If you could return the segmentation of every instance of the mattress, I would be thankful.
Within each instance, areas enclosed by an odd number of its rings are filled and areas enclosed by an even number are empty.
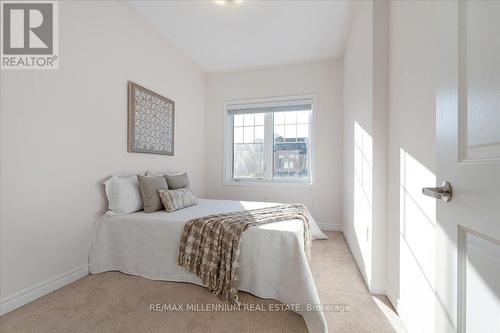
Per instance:
[[[278,204],[272,203],[200,199],[197,205],[169,213],[162,211],[147,214],[142,211],[120,216],[103,215],[95,224],[90,257],[90,273],[94,274],[109,271],[117,271],[150,279],[191,283],[202,285],[200,279],[177,265],[179,241],[185,224],[188,220],[212,214],[268,207]],[[240,270],[239,289],[262,298],[272,298],[287,304],[316,305],[320,303],[308,261],[304,253],[303,222],[299,220],[290,220],[251,227],[244,232],[241,239]],[[320,307],[315,306],[312,311],[300,311],[310,332],[327,332],[326,321]],[[314,239],[327,238],[312,220],[311,227]]]

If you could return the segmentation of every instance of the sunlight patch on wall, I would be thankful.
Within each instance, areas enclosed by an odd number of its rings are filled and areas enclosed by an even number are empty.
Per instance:
[[[373,177],[372,138],[357,122],[354,122],[354,202],[354,229],[361,252],[366,274],[371,275],[372,249],[372,229],[373,213],[372,190]],[[367,276],[367,280],[371,280],[371,276]]]
[[[400,148],[400,278],[400,299],[405,300],[411,300],[411,302],[402,303],[399,310],[401,316],[408,327],[416,328],[418,332],[432,332],[435,328],[435,240],[436,218],[436,200],[422,195],[421,190],[423,186],[434,186],[436,182],[436,175],[404,150]]]

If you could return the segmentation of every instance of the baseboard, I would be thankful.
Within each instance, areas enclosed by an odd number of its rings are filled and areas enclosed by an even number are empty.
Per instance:
[[[317,223],[319,227],[322,231],[342,231],[343,229],[342,224],[323,223],[322,223]]]
[[[389,284],[390,283],[386,283],[386,295],[392,305],[396,311],[398,314],[399,312],[399,298],[396,294],[394,290]]]
[[[49,293],[75,281],[88,275],[89,274],[88,265],[84,265],[55,277],[6,297],[0,300],[0,315],[3,315],[37,299]]]

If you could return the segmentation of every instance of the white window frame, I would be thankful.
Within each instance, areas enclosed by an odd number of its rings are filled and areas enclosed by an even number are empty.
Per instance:
[[[315,141],[316,117],[319,103],[316,95],[311,94],[305,95],[286,96],[263,98],[239,100],[230,100],[224,102],[223,116],[224,120],[223,159],[223,185],[230,186],[257,186],[310,187],[314,184],[314,180],[316,160],[316,145]],[[272,165],[267,165],[267,162],[273,160],[273,140],[265,140],[264,150],[266,165],[265,176],[261,179],[233,179],[233,118],[228,113],[228,106],[236,104],[244,104],[269,103],[298,100],[299,99],[312,99],[312,105],[309,120],[309,178],[305,179],[273,179],[272,170]],[[273,137],[274,133],[274,127],[265,125],[265,137]],[[273,121],[271,113],[267,113],[265,117],[265,124]]]

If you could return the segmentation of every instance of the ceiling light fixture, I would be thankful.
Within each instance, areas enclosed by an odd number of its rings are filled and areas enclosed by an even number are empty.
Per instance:
[[[244,0],[214,0],[213,2],[218,5],[221,6],[237,6],[243,3]]]

